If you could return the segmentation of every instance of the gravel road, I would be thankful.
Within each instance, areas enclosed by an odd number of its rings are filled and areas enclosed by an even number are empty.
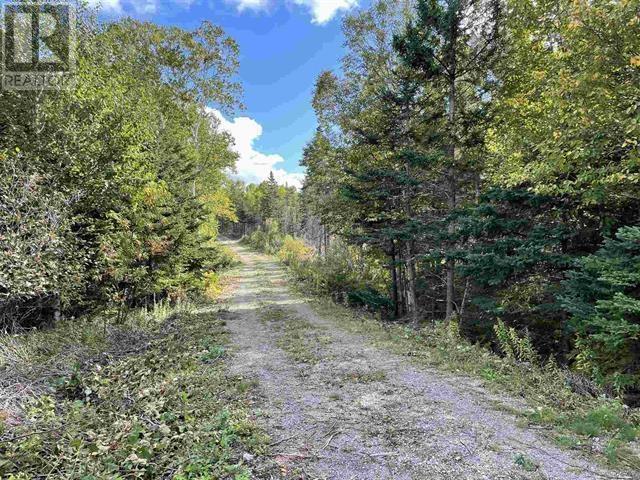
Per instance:
[[[414,364],[408,359],[373,346],[366,337],[347,332],[334,320],[317,313],[311,303],[289,289],[285,271],[272,258],[252,252],[237,243],[228,243],[242,260],[232,289],[224,301],[224,312],[235,350],[231,360],[232,373],[256,381],[258,394],[256,400],[257,418],[273,440],[272,468],[256,469],[258,478],[393,480],[413,479],[498,480],[539,479],[570,480],[633,477],[604,470],[578,453],[560,449],[534,429],[519,427],[516,416],[495,407],[496,396],[484,390],[480,382],[454,376]]]

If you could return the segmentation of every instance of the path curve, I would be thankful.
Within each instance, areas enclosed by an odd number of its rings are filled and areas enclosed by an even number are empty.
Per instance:
[[[608,472],[576,453],[559,449],[534,430],[517,427],[517,417],[491,407],[494,396],[483,390],[479,383],[412,364],[408,359],[375,347],[365,337],[345,332],[337,323],[316,313],[310,304],[289,290],[286,272],[270,257],[255,253],[234,242],[227,242],[243,262],[238,272],[234,288],[226,299],[227,322],[236,351],[231,360],[232,373],[257,380],[259,421],[273,440],[272,449],[279,468],[259,478],[283,478],[356,480],[403,479],[446,480],[518,480],[522,479],[585,480],[608,478],[631,478],[618,473]]]

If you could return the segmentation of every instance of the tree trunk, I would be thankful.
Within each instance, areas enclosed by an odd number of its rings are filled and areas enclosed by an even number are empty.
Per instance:
[[[413,242],[409,240],[406,244],[407,258],[407,309],[411,316],[412,326],[417,327],[419,322],[416,294],[416,270],[414,254],[412,246]]]
[[[391,249],[391,260],[392,260],[390,269],[392,280],[392,299],[394,307],[394,318],[398,318],[400,314],[399,298],[398,291],[398,281],[397,262],[396,247],[395,242],[393,239],[391,242],[392,251]]]
[[[448,126],[450,139],[450,143],[448,149],[449,160],[450,164],[447,171],[449,213],[453,212],[457,206],[456,152],[456,130],[455,126],[456,114],[456,52],[457,32],[458,26],[456,20],[452,20],[451,27],[449,69]],[[455,314],[455,262],[452,258],[446,261],[446,321],[451,320]],[[450,223],[447,230],[450,234],[454,233],[454,226]],[[453,246],[450,242],[449,247]]]
[[[403,254],[402,249],[397,250],[398,268],[397,270],[398,274],[398,287],[399,307],[398,311],[399,317],[404,316],[407,310],[406,307],[406,290],[404,258]]]
[[[61,300],[59,292],[56,292],[54,296],[53,305],[53,324],[52,326],[54,327],[60,322],[61,318]]]

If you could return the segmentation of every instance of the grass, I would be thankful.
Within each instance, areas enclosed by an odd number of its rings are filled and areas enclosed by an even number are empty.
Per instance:
[[[386,373],[380,370],[367,372],[359,371],[350,372],[342,377],[343,381],[346,382],[366,384],[384,381],[386,378]]]
[[[299,363],[312,364],[318,363],[321,359],[321,352],[322,346],[326,345],[329,341],[328,337],[322,335],[322,330],[308,321],[295,315],[281,307],[274,305],[265,305],[260,316],[262,321],[271,323],[280,335],[275,344],[281,349],[293,360]]]
[[[225,364],[228,340],[224,320],[212,311],[183,311],[162,318],[134,319],[126,329],[101,337],[93,325],[61,325],[59,329],[29,334],[21,338],[3,339],[3,366],[22,362],[24,372],[29,370],[25,364],[45,361],[63,371],[79,358],[98,352],[104,353],[60,376],[52,378],[47,393],[40,392],[22,399],[19,425],[6,426],[0,437],[0,478],[16,479],[45,478],[89,480],[100,479],[173,478],[177,480],[252,479],[252,467],[243,460],[243,454],[260,455],[267,451],[269,439],[253,422],[249,407],[249,395],[255,385],[252,381],[227,375]],[[116,356],[104,354],[111,346],[114,336],[131,342],[136,349]],[[144,341],[137,343],[122,334],[124,330],[144,336]],[[66,351],[77,352],[65,360],[61,356]]]
[[[124,323],[116,324],[105,322],[105,317],[87,317],[80,319],[70,319],[62,321],[53,329],[32,331],[20,334],[0,336],[0,372],[6,372],[10,370],[15,374],[34,380],[41,377],[43,373],[47,374],[68,372],[77,363],[110,349],[117,343],[124,341],[138,341],[143,337],[158,330],[169,316],[182,312],[190,312],[194,305],[185,302],[177,307],[162,302],[149,309],[139,309],[131,312]],[[122,345],[117,345],[117,350],[122,350]]]
[[[514,460],[515,464],[522,468],[524,470],[528,472],[533,472],[539,469],[539,466],[532,460],[521,453],[520,453],[515,456]]]

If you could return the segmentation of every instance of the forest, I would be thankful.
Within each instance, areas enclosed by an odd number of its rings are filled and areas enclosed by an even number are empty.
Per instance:
[[[243,109],[239,45],[225,30],[206,19],[191,29],[128,18],[104,20],[89,5],[78,4],[75,82],[68,89],[0,91],[0,476],[15,480],[48,478],[101,479],[398,478],[403,466],[388,459],[430,445],[415,432],[380,451],[340,450],[365,473],[311,475],[305,471],[339,448],[331,444],[347,426],[326,420],[315,450],[297,442],[316,426],[272,427],[286,405],[307,405],[311,387],[325,412],[355,407],[332,389],[339,380],[366,399],[373,387],[397,394],[404,409],[379,421],[401,431],[427,394],[410,390],[395,376],[403,363],[428,357],[452,375],[473,375],[531,403],[524,424],[554,431],[556,444],[587,455],[588,463],[526,446],[500,457],[500,449],[482,445],[493,473],[519,471],[508,478],[591,479],[593,456],[638,473],[640,454],[627,446],[640,438],[640,112],[640,3],[636,0],[372,0],[371,5],[345,13],[342,25],[345,41],[342,62],[318,74],[310,103],[318,125],[303,152],[304,186],[279,185],[273,172],[261,184],[242,181],[234,168],[240,155],[212,109],[231,115]],[[423,381],[454,396],[451,419],[484,425],[475,405],[491,408],[496,398],[467,401],[480,388],[454,376],[447,382],[420,369]],[[494,478],[455,457],[455,464],[471,478]],[[515,420],[497,415],[488,424],[510,432]],[[453,478],[416,470],[411,478]],[[360,366],[366,356],[365,371],[341,372],[344,365]],[[356,334],[378,341],[365,347]],[[375,417],[376,405],[361,408]],[[278,350],[255,343],[273,341]]]
[[[268,183],[233,194],[243,232],[262,226],[251,238],[257,247],[282,255],[312,288],[347,303],[380,312],[384,319],[408,321],[415,326],[455,321],[470,340],[497,346],[496,335],[513,328],[545,358],[552,358],[636,403],[640,397],[640,233],[639,220],[640,58],[640,21],[637,2],[499,1],[460,3],[423,0],[416,3],[382,1],[345,21],[347,53],[340,70],[323,72],[317,80],[313,102],[319,126],[303,157],[307,175],[302,192],[277,191]],[[284,234],[300,237],[321,256],[316,257]]]
[[[235,219],[231,202],[223,188],[225,169],[234,165],[235,159],[228,136],[218,131],[203,105],[212,104],[228,109],[237,106],[241,87],[233,80],[238,66],[236,43],[218,27],[206,22],[192,32],[128,19],[113,23],[100,23],[89,10],[79,12],[78,67],[76,88],[56,91],[3,91],[0,97],[0,228],[2,243],[0,290],[0,328],[7,331],[49,324],[62,317],[77,317],[98,312],[124,317],[127,310],[167,298],[174,302],[208,286],[207,272],[213,272],[229,261],[214,243],[220,218]]]

